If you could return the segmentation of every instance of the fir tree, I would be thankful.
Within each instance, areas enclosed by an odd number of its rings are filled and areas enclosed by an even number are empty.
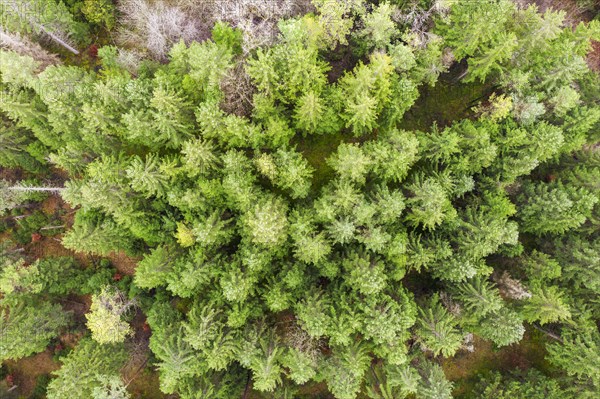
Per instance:
[[[0,360],[16,360],[43,351],[48,345],[50,340],[58,336],[60,331],[69,324],[70,315],[62,310],[59,305],[46,302],[39,303],[21,303],[3,308],[0,313],[0,353]]]
[[[439,299],[434,298],[428,306],[424,309],[419,309],[420,315],[418,321],[417,336],[423,347],[426,350],[432,351],[435,356],[441,354],[445,357],[452,357],[462,344],[462,337],[457,328],[458,323],[454,316],[450,313],[439,303]]]

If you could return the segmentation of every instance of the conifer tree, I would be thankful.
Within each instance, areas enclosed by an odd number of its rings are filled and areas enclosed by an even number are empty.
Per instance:
[[[92,392],[92,399],[128,399],[131,397],[124,384],[122,380],[117,376],[103,376],[98,378],[103,386],[95,387]]]
[[[121,319],[134,304],[133,300],[127,300],[122,292],[117,289],[110,287],[104,287],[100,293],[93,295],[90,311],[86,316],[87,321],[86,323],[92,334],[93,339],[102,344],[123,342],[133,332],[129,324]]]
[[[95,389],[102,388],[105,384],[103,380],[106,376],[118,376],[120,370],[127,358],[127,353],[121,345],[115,344],[102,345],[87,337],[83,337],[77,344],[73,351],[61,359],[62,363],[61,368],[54,372],[56,378],[51,381],[47,389],[47,398],[52,399],[64,399],[68,398],[79,399],[90,398]]]
[[[430,177],[425,179],[420,179],[411,185],[410,189],[413,195],[406,200],[410,211],[406,218],[411,223],[415,225],[421,224],[428,229],[433,229],[446,220],[451,220],[456,216],[456,212],[451,203],[443,186],[433,178]]]
[[[60,305],[36,301],[32,303],[21,303],[1,308],[0,315],[0,355],[2,361],[10,359],[16,360],[43,351],[48,345],[51,339],[55,338],[63,328],[69,324],[69,313],[64,312]]]
[[[585,332],[581,333],[571,330],[566,330],[562,335],[563,343],[553,343],[547,346],[549,356],[548,360],[553,364],[563,369],[569,376],[573,376],[578,384],[589,387],[589,395],[600,387],[600,373],[599,360],[600,339],[597,332]]]
[[[482,337],[490,340],[499,346],[506,346],[521,340],[525,331],[522,321],[518,314],[511,310],[505,307],[504,307],[499,310],[486,316],[483,320],[478,331]]]
[[[584,188],[578,189],[564,186],[563,184],[529,183],[524,188],[523,194],[519,196],[518,201],[521,206],[519,214],[522,224],[523,231],[539,234],[550,233],[560,233],[581,226],[591,214],[591,210],[599,199]]]
[[[129,251],[131,249],[132,241],[130,234],[112,220],[108,219],[98,222],[88,217],[81,215],[76,220],[71,230],[63,237],[62,241],[64,246],[71,249],[99,255],[103,255],[121,250]]]
[[[423,349],[432,351],[435,356],[440,354],[446,357],[452,357],[460,347],[462,343],[462,337],[457,328],[458,323],[454,316],[450,313],[442,306],[437,298],[433,298],[430,305],[425,308],[419,308],[420,316],[418,320],[417,336],[423,347]]]
[[[447,380],[441,367],[437,364],[429,362],[426,362],[422,367],[420,371],[421,379],[417,389],[417,395],[425,399],[448,399],[452,398],[452,392],[453,384]]]
[[[522,310],[522,314],[527,321],[531,322],[539,320],[541,325],[551,322],[556,322],[571,318],[571,313],[568,306],[564,301],[564,294],[554,286],[550,286],[533,292],[532,296],[525,304]]]
[[[265,198],[259,202],[247,213],[243,216],[243,225],[250,240],[254,243],[268,248],[272,248],[283,243],[287,234],[287,227],[286,208],[283,202],[277,198]]]

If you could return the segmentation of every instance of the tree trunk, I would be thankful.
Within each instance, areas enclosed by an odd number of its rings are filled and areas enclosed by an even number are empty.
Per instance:
[[[67,43],[62,39],[46,29],[43,26],[32,21],[32,24],[36,25],[40,31],[44,32],[47,35],[54,41],[76,55],[79,55],[79,51],[74,48]]]
[[[250,391],[251,375],[249,370],[248,372],[246,385],[243,394],[242,399],[247,399],[248,396]]]
[[[40,228],[40,230],[47,230],[63,228],[65,227],[64,223],[63,225],[52,226],[48,226]]]
[[[57,35],[49,31],[40,23],[33,18],[23,14],[19,8],[12,2],[8,4],[11,8],[13,12],[23,19],[28,21],[36,30],[43,33],[49,37],[53,41],[76,55],[80,52],[74,48],[65,41],[65,39],[61,38]]]
[[[564,343],[563,339],[559,336],[553,333],[543,329],[535,324],[532,324],[533,327],[539,331],[542,332],[548,336],[562,343]]]
[[[7,189],[15,191],[37,192],[59,192],[63,190],[65,188],[59,187],[30,187],[14,186]]]

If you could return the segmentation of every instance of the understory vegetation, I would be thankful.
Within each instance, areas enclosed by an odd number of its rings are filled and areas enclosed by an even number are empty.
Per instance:
[[[600,24],[596,3],[584,0],[551,3],[504,0],[221,0],[0,0],[0,378],[0,397],[62,399],[179,398],[183,399],[282,398],[388,399],[419,398],[593,399],[600,393]]]

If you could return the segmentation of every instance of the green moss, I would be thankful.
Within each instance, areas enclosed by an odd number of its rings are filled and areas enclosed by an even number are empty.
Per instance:
[[[320,188],[333,177],[334,171],[327,165],[326,160],[331,153],[335,152],[340,143],[350,141],[351,136],[346,136],[341,133],[333,135],[326,135],[302,137],[295,139],[296,149],[303,154],[309,163],[315,170],[313,175],[312,186],[313,191]]]
[[[457,120],[473,116],[472,107],[490,95],[493,90],[492,84],[479,82],[465,83],[456,80],[456,72],[442,75],[434,87],[425,85],[420,87],[420,95],[416,102],[404,116],[399,128],[411,131],[415,130],[428,131],[434,122],[441,126],[446,126]]]
[[[475,338],[475,353],[461,354],[443,361],[443,367],[448,379],[454,382],[454,389],[453,393],[455,398],[471,399],[473,390],[478,381],[481,374],[490,371],[498,371],[503,374],[534,368],[546,374],[552,374],[551,367],[545,359],[546,353],[545,345],[547,341],[546,337],[540,332],[529,327],[525,336],[519,343],[497,349],[488,342]]]

